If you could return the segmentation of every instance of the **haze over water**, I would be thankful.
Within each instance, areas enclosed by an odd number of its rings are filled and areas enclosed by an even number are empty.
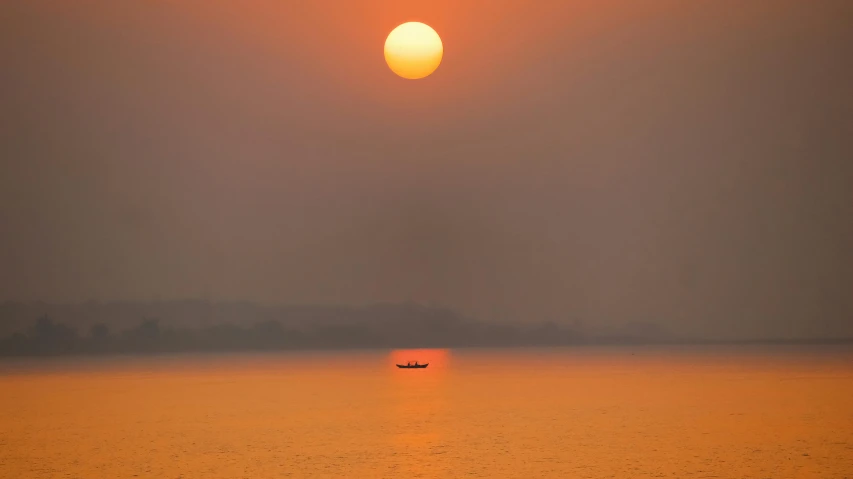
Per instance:
[[[161,477],[167,478],[384,477],[539,477],[846,478],[853,470],[853,355],[848,348],[764,347],[684,348],[576,348],[541,350],[463,350],[385,351],[251,355],[201,355],[0,362],[0,477],[83,478]],[[410,360],[430,361],[426,370],[398,370],[393,364]]]
[[[561,0],[85,0],[3,1],[0,29],[0,479],[395,477],[853,479],[853,94],[853,1],[849,0]],[[427,77],[411,81],[396,75],[386,47],[390,32],[413,21],[428,25],[441,40],[440,67]],[[379,350],[394,347],[558,346],[563,349]],[[406,36],[406,59],[423,52],[421,39]],[[705,344],[700,347],[596,347],[592,345]],[[399,370],[394,362],[429,361],[424,370]],[[744,344],[820,344],[812,347],[748,347]]]

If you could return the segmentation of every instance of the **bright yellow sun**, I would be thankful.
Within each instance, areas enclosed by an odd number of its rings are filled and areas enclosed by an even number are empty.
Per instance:
[[[435,31],[427,25],[419,22],[410,22],[399,25],[387,37],[384,48],[385,59],[391,70],[398,75],[407,79],[418,79],[426,77],[435,71],[441,62],[443,54],[443,47],[441,39]]]

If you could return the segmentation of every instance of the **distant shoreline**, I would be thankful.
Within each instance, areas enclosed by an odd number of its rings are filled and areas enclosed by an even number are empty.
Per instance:
[[[770,338],[722,339],[689,337],[669,332],[654,322],[635,322],[608,329],[586,328],[582,322],[494,322],[471,319],[447,308],[413,303],[387,303],[362,306],[307,305],[273,306],[243,302],[217,303],[201,301],[168,301],[148,303],[117,302],[74,305],[54,305],[43,303],[0,303],[0,357],[28,357],[138,355],[208,352],[216,353],[245,352],[310,351],[416,348],[511,348],[607,346],[673,346],[802,345],[806,346],[853,345],[853,337],[807,337]]]
[[[819,346],[850,346],[853,352],[853,338],[826,338],[809,340],[768,340],[764,339],[731,341],[719,340],[649,341],[644,342],[608,341],[567,343],[561,344],[460,344],[452,345],[430,344],[344,346],[340,347],[311,347],[223,349],[145,350],[111,351],[80,351],[57,353],[44,353],[0,354],[0,362],[19,359],[47,359],[159,357],[180,356],[248,355],[260,354],[307,353],[313,352],[324,353],[338,352],[342,353],[351,352],[433,349],[466,350],[513,350],[534,349],[539,350],[562,349],[609,348],[621,349],[667,347],[703,348],[708,347],[749,347],[762,346],[777,347],[794,346],[798,347]]]

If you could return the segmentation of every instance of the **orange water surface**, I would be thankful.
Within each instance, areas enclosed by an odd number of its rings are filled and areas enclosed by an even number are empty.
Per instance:
[[[0,361],[0,478],[131,478],[425,477],[708,478],[853,478],[853,354],[838,348],[683,348],[581,348],[538,350],[442,350],[175,356],[86,359]],[[398,370],[393,364],[413,360],[431,363],[426,370]]]

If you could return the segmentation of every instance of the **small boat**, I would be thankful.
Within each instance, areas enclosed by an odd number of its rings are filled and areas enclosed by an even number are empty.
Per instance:
[[[422,364],[418,364],[418,361],[413,364],[410,362],[406,364],[399,364],[395,365],[399,368],[410,369],[416,369],[425,368],[430,364],[428,363]]]

